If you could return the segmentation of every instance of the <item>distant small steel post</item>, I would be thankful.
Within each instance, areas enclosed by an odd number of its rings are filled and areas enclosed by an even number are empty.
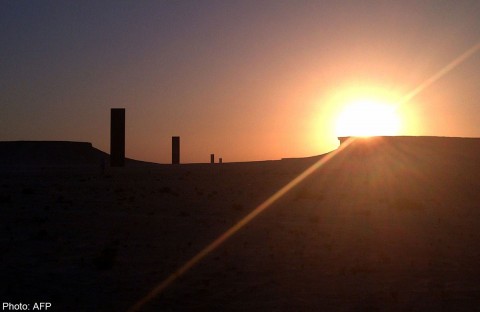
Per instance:
[[[222,164],[223,161],[222,158],[219,158],[219,164]]]
[[[116,167],[123,167],[125,164],[125,108],[111,108],[111,122],[110,145],[110,165]]]
[[[215,163],[215,159],[214,154],[210,154],[210,163],[213,164]]]
[[[180,162],[180,137],[178,136],[172,136],[172,164],[179,164]]]

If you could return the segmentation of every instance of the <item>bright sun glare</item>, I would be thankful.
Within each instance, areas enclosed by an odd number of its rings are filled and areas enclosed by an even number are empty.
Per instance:
[[[393,105],[370,99],[359,99],[353,101],[348,105],[344,109],[340,114],[336,122],[336,132],[337,136],[360,136],[365,137],[369,136],[390,135],[397,135],[400,130],[400,119],[398,114],[397,114],[395,105]]]

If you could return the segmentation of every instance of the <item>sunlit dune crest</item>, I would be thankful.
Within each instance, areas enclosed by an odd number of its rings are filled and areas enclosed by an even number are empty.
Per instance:
[[[344,110],[340,114],[336,122],[336,132],[337,136],[351,136],[364,137],[382,135],[398,135],[401,127],[401,121],[399,116],[396,111],[396,107],[382,102],[371,99],[359,99],[346,106]]]

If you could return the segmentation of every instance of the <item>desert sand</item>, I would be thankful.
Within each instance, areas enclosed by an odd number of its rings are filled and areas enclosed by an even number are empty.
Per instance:
[[[366,140],[356,140],[179,279],[143,307],[143,311],[476,311],[480,306],[480,139],[427,137],[379,137]],[[125,168],[101,168],[101,159],[109,156],[86,143],[0,142],[0,191],[1,223],[0,294],[3,302],[52,302],[52,311],[126,311],[186,261],[279,189],[324,156],[296,159],[241,163],[164,165],[128,160]]]

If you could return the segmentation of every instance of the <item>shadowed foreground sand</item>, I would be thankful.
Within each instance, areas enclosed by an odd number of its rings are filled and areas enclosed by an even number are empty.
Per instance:
[[[145,311],[316,311],[471,311],[480,307],[480,139],[413,137],[397,137],[355,141],[334,159],[269,209],[145,307]],[[318,158],[218,165],[203,164],[174,166],[137,163],[122,169],[109,169],[103,174],[95,161],[78,166],[34,166],[27,170],[25,166],[3,168],[0,183],[1,228],[2,254],[0,260],[2,301],[15,302],[51,301],[54,311],[125,311],[185,261],[315,161]]]

